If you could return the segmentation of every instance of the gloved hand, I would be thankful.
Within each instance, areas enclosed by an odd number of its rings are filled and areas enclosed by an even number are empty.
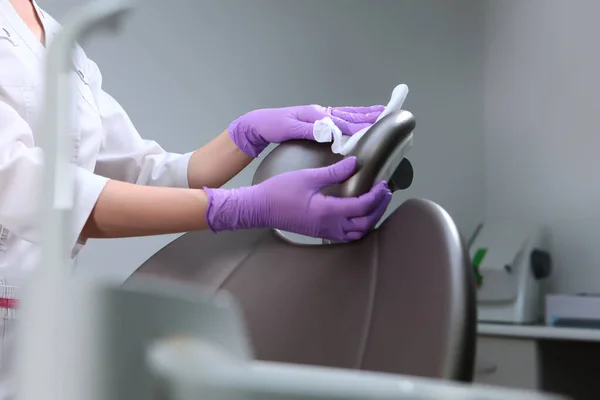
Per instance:
[[[351,241],[360,239],[370,231],[382,217],[392,197],[386,182],[377,183],[368,193],[356,198],[339,198],[323,195],[320,191],[324,188],[344,181],[353,175],[357,165],[356,157],[349,157],[329,167],[288,172],[273,177],[257,185],[235,189],[212,189],[204,188],[209,197],[209,206],[207,212],[207,221],[212,231],[235,230],[257,228],[274,228],[293,233],[336,241]]]
[[[230,124],[228,130],[231,138],[242,151],[252,157],[256,157],[271,143],[279,143],[290,140],[297,139],[313,140],[313,122],[329,116],[344,135],[351,135],[375,123],[379,115],[384,111],[385,107],[381,105],[366,107],[331,107],[327,108],[316,105],[301,106],[255,110],[240,117]]]

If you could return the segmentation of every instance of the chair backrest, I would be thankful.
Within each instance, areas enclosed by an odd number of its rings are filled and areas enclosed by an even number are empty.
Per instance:
[[[369,370],[465,381],[472,380],[475,351],[476,317],[475,285],[467,251],[452,219],[441,207],[427,200],[411,199],[402,204],[375,230],[360,241],[325,245],[303,245],[290,242],[276,232],[266,229],[230,232],[191,232],[180,237],[155,254],[140,267],[135,274],[147,274],[197,283],[213,291],[223,289],[234,295],[241,305],[256,358],[263,360]],[[354,150],[360,165],[357,177],[331,190],[338,195],[360,195],[382,176],[391,177],[394,168],[405,164],[395,150],[412,134],[411,115],[385,117],[365,135]],[[294,142],[281,145],[263,160],[254,179],[258,181],[288,170],[327,165],[339,159],[328,147],[309,142]],[[380,143],[389,144],[383,151],[373,139],[378,134]],[[399,182],[398,187],[407,187],[406,182]],[[399,175],[412,178],[412,173]]]
[[[470,381],[473,376],[476,335],[476,311],[475,288],[472,270],[463,240],[449,215],[438,205],[430,201],[419,199],[412,199],[403,203],[385,222],[377,232],[378,250],[378,269],[374,272],[374,297],[370,319],[370,331],[362,365],[362,369],[390,372],[400,371],[422,376],[436,376],[463,381]]]

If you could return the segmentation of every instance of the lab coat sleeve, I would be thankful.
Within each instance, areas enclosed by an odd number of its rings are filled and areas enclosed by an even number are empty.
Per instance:
[[[11,233],[23,239],[35,243],[40,241],[40,221],[38,212],[42,193],[40,184],[43,168],[43,153],[41,148],[35,146],[33,133],[25,120],[19,115],[15,109],[0,98],[0,224],[7,228]],[[74,221],[73,248],[75,248],[78,238],[108,179],[77,166],[73,165],[75,169],[75,207],[73,215]]]
[[[102,89],[102,76],[97,64],[88,58],[88,74],[93,95],[98,106],[102,121],[104,138],[99,154],[95,170],[98,174],[117,180],[144,185],[188,188],[188,166],[191,153],[181,154],[167,152],[160,145],[154,141],[142,139],[125,111],[117,101]]]

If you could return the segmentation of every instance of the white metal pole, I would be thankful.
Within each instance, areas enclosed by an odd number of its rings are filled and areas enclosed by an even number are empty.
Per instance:
[[[71,216],[74,205],[74,184],[75,166],[71,163],[73,143],[68,126],[72,116],[71,81],[73,74],[72,57],[76,42],[89,33],[103,27],[117,27],[121,16],[130,9],[127,1],[115,0],[91,1],[74,12],[66,19],[64,26],[47,49],[45,85],[45,105],[40,127],[41,146],[44,151],[44,170],[42,175],[41,234],[41,262],[26,283],[20,308],[15,365],[16,379],[16,399],[21,400],[85,400],[97,398],[83,382],[87,381],[85,365],[76,365],[78,358],[70,342],[71,332],[67,329],[69,318],[69,301],[77,301],[71,297],[71,247],[75,241]]]

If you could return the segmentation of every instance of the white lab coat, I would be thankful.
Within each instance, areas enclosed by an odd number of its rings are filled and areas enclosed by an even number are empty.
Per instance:
[[[42,151],[38,146],[39,141],[37,123],[42,107],[45,48],[20,18],[8,0],[0,0],[0,278],[10,284],[19,284],[28,271],[36,265],[39,255],[39,223],[36,213],[40,196],[38,178],[42,169]],[[113,179],[140,184],[179,187],[188,187],[187,170],[190,154],[175,154],[166,152],[156,142],[142,139],[120,104],[102,89],[102,76],[96,64],[78,47],[75,54],[73,74],[76,85],[74,94],[75,114],[68,132],[74,139],[74,162],[77,166],[76,181],[76,209],[74,213],[74,228],[77,238],[108,179]],[[36,6],[46,33],[46,42],[50,42],[61,27],[54,19]],[[84,242],[79,240],[72,245],[74,259]]]

